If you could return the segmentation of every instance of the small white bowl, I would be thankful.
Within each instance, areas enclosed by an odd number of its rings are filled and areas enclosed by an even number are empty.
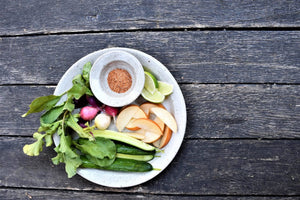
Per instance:
[[[90,74],[90,86],[92,91],[97,99],[101,102],[107,105],[115,107],[119,107],[127,105],[131,103],[138,98],[141,93],[144,86],[145,78],[144,71],[143,67],[137,58],[131,54],[124,51],[111,51],[104,54],[97,59],[94,63],[91,69]],[[123,93],[119,93],[115,92],[110,88],[107,80],[109,72],[117,68],[126,70],[130,74],[132,81],[131,87],[127,91]]]

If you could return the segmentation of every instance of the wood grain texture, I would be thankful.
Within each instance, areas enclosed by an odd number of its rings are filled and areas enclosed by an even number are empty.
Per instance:
[[[300,129],[299,125],[300,117],[300,89],[299,85],[295,86],[283,85],[193,85],[182,85],[184,95],[187,103],[188,121],[187,130],[188,136],[198,138],[300,138]]]
[[[185,84],[180,86],[183,92],[187,106],[187,113],[188,119],[186,133],[186,138],[287,138],[300,138],[300,130],[299,126],[300,116],[300,85],[219,85],[213,84],[205,85]],[[2,111],[0,114],[0,135],[18,135],[29,136],[33,134],[39,126],[39,120],[40,114],[33,114],[21,119],[21,115],[27,111],[32,100],[37,97],[44,95],[48,95],[53,93],[55,87],[39,86],[1,86],[0,91],[1,95],[0,100],[0,107]]]
[[[28,157],[22,153],[22,146],[33,141],[31,138],[23,138],[1,137],[0,156],[0,173],[1,187],[21,187],[24,189],[40,188],[65,190],[116,192],[142,194],[181,195],[282,195],[300,195],[299,191],[300,185],[300,163],[299,159],[300,149],[300,140],[271,140],[267,141],[251,140],[185,140],[180,150],[175,159],[168,168],[159,175],[150,181],[141,185],[133,187],[121,189],[104,187],[91,183],[80,177],[76,176],[71,179],[67,178],[63,165],[55,166],[52,164],[50,159],[55,156],[53,150],[49,148],[45,149],[41,155],[37,157]]]
[[[37,33],[76,32],[85,31],[97,31],[120,30],[180,28],[233,27],[297,27],[300,23],[300,3],[296,0],[272,1],[268,0],[264,1],[256,2],[250,0],[244,1],[217,1],[203,0],[199,1],[187,0],[182,1],[178,0],[170,0],[164,1],[160,0],[150,1],[139,0],[129,1],[106,0],[100,2],[95,0],[91,1],[63,1],[42,2],[37,0],[23,1],[12,1],[4,0],[0,9],[0,35],[7,35]]]
[[[121,200],[136,199],[159,200],[163,199],[172,200],[188,200],[192,199],[203,200],[292,200],[296,198],[295,196],[291,197],[282,197],[284,196],[279,197],[269,196],[265,197],[237,196],[210,196],[188,195],[163,195],[139,194],[131,194],[109,193],[96,192],[92,191],[91,192],[83,191],[85,192],[73,191],[46,190],[30,189],[0,189],[0,198],[3,200],[9,200],[24,199],[28,200],[32,199],[37,200],[46,200],[44,199],[51,200],[68,200],[71,196],[73,200],[74,199],[79,199],[100,200],[98,199],[105,200],[116,200],[114,199]]]
[[[133,32],[89,34],[83,34],[22,37],[4,38],[0,39],[0,79],[0,84],[56,84],[68,68],[80,58],[92,52],[103,48],[120,46],[137,49],[149,54],[161,61],[170,71],[179,83],[294,83],[300,83],[300,32],[296,31],[190,31],[186,32]]]

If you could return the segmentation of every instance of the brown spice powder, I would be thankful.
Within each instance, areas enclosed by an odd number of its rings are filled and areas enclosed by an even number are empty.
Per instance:
[[[130,89],[130,88],[132,84],[132,78],[130,74],[126,70],[117,68],[118,69],[115,69],[110,72],[109,72],[107,80],[109,86],[112,91],[119,93],[123,93]]]

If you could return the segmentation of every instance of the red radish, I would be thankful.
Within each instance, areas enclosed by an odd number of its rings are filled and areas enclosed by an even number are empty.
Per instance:
[[[80,117],[84,120],[88,121],[94,119],[96,116],[99,110],[97,108],[90,106],[86,106],[82,108],[80,112]]]
[[[118,113],[118,108],[113,107],[105,105],[104,109],[106,113],[107,114],[113,117],[113,118],[115,122],[115,118]]]
[[[86,95],[86,99],[89,104],[93,107],[97,108],[99,112],[101,110],[102,112],[101,106],[100,108],[100,103],[94,96],[90,96]]]

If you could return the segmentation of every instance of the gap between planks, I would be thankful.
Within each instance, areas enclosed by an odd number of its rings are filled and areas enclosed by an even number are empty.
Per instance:
[[[201,195],[197,194],[185,194],[187,195],[180,193],[164,193],[160,194],[158,193],[148,193],[150,192],[145,193],[141,192],[142,193],[132,192],[128,192],[120,191],[122,192],[114,191],[106,191],[86,190],[79,190],[70,188],[66,189],[54,188],[47,188],[27,187],[22,187],[4,186],[0,186],[0,190],[23,190],[40,191],[47,191],[56,192],[54,191],[61,192],[75,192],[79,193],[96,194],[100,193],[103,194],[118,194],[135,195],[139,194],[140,195],[150,195],[162,197],[163,196],[171,196],[192,197],[214,197],[218,198],[225,197],[236,197],[240,198],[247,197],[260,197],[262,198],[267,197],[271,198],[272,197],[276,198],[277,197],[300,197],[300,195],[269,195],[243,194],[229,194],[231,195],[225,194],[205,194]]]
[[[239,86],[246,85],[264,85],[268,86],[283,85],[290,85],[295,86],[300,85],[300,83],[286,83],[268,82],[229,82],[190,82],[180,82],[177,84],[182,85],[187,85],[191,84],[196,85],[241,85]],[[56,87],[57,85],[57,83],[47,83],[43,84],[37,83],[23,83],[21,84],[15,83],[11,84],[0,84],[0,87],[7,87],[12,86],[10,87],[17,86],[27,86],[29,87],[34,86],[36,87],[41,86],[52,87]]]
[[[244,141],[248,140],[249,141],[279,141],[277,140],[284,141],[295,141],[299,140],[300,142],[300,138],[284,138],[286,137],[278,138],[245,138],[247,137],[242,138],[242,137],[233,138],[227,137],[229,138],[195,138],[192,137],[188,138],[184,138],[184,141],[188,140],[193,141],[191,140],[208,141],[242,141],[240,140]],[[32,135],[0,135],[0,138],[32,138]]]
[[[112,30],[114,29],[108,30],[96,30],[80,31],[76,30],[72,31],[40,31],[28,33],[19,34],[5,35],[0,35],[0,39],[2,36],[3,38],[8,37],[33,37],[49,35],[82,35],[86,34],[105,33],[110,33],[131,32],[177,32],[198,31],[300,31],[300,27],[296,26],[298,27],[207,27],[201,28],[197,27],[179,28],[161,28],[139,29],[126,29]]]

